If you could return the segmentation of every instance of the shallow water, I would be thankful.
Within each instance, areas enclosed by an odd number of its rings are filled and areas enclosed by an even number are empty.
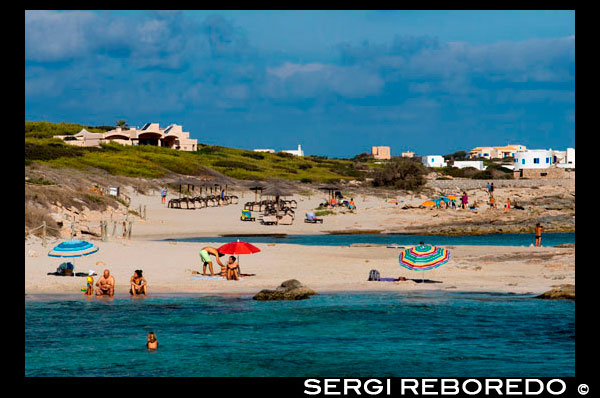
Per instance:
[[[372,234],[338,235],[322,234],[318,235],[290,235],[283,237],[262,236],[244,237],[239,237],[239,239],[251,243],[269,243],[330,246],[347,246],[353,244],[370,244],[405,245],[409,246],[416,245],[421,241],[434,245],[480,245],[503,246],[529,246],[535,242],[535,234],[498,234],[451,236],[392,234]],[[568,243],[575,243],[575,233],[543,233],[542,238],[542,246],[551,246]],[[170,241],[193,242],[225,242],[235,241],[238,237],[192,237],[194,238],[166,239]]]
[[[25,300],[25,376],[302,376],[491,376],[574,376],[574,345],[575,341],[574,302],[540,300],[518,295],[450,292],[414,292],[410,293],[328,294],[301,301],[258,302],[246,297],[201,297],[197,296],[99,299],[47,300]],[[146,333],[155,330],[160,348],[154,352],[145,349]]]

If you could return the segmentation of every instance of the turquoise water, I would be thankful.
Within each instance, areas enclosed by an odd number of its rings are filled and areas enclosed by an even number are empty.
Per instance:
[[[195,296],[102,299],[34,300],[25,298],[25,376],[35,376],[365,376],[389,377],[394,376],[476,376],[563,377],[574,376],[575,335],[574,302],[540,300],[518,295],[447,292],[328,294],[301,301],[258,302],[246,297],[201,297]],[[147,331],[156,331],[160,348],[154,352],[145,349]]]
[[[466,235],[462,236],[434,236],[398,234],[375,234],[353,235],[336,235],[323,234],[319,235],[290,235],[283,237],[271,237],[267,236],[251,237],[240,237],[238,239],[251,243],[275,243],[328,246],[347,246],[351,244],[393,244],[410,246],[415,245],[422,241],[434,245],[481,245],[504,246],[528,246],[536,241],[534,234],[493,234],[473,236]],[[575,243],[575,233],[543,233],[542,238],[542,246],[553,246],[558,244]],[[167,239],[170,241],[174,240],[184,242],[231,242],[239,237],[195,237],[193,238]]]

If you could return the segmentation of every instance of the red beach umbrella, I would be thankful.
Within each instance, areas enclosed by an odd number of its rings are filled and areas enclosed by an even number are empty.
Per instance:
[[[252,254],[260,251],[260,249],[249,243],[245,242],[240,242],[239,240],[236,242],[231,242],[223,245],[217,249],[219,252],[227,254]]]
[[[247,242],[240,242],[239,240],[236,242],[231,242],[223,245],[218,248],[218,252],[228,254],[238,254],[236,255],[245,254],[251,254],[255,253],[260,252],[260,249],[251,244]]]

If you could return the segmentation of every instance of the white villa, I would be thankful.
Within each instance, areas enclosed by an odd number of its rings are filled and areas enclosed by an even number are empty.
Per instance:
[[[436,155],[428,155],[422,157],[422,162],[425,166],[430,167],[445,167],[448,165],[447,164],[442,156]]]
[[[197,151],[197,140],[189,138],[189,132],[184,132],[181,125],[173,124],[161,129],[158,123],[147,123],[140,129],[133,128],[127,129],[123,129],[119,127],[104,133],[92,133],[84,129],[74,135],[62,135],[53,137],[62,140],[69,144],[83,147],[98,146],[103,143],[115,142],[124,145],[149,145],[165,147],[185,151]]]
[[[486,146],[488,147],[477,147],[472,149],[469,153],[471,158],[487,158],[485,159],[499,158],[514,157],[516,153],[525,151],[528,149],[524,146],[519,144],[513,144],[504,146],[494,147]]]
[[[544,169],[552,167],[567,168],[575,169],[575,148],[567,148],[567,151],[556,151],[551,149],[547,150],[529,150],[517,153],[514,160],[514,170],[517,171],[524,169]]]

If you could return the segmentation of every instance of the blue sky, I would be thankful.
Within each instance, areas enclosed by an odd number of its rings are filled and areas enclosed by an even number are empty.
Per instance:
[[[25,120],[67,121],[93,125],[114,124],[119,118],[136,127],[148,122],[179,123],[201,143],[250,149],[257,148],[292,149],[301,143],[306,154],[345,157],[368,151],[371,145],[390,145],[394,156],[407,149],[422,154],[445,154],[482,145],[523,144],[531,148],[562,149],[575,146],[575,11],[210,11],[25,11]]]

